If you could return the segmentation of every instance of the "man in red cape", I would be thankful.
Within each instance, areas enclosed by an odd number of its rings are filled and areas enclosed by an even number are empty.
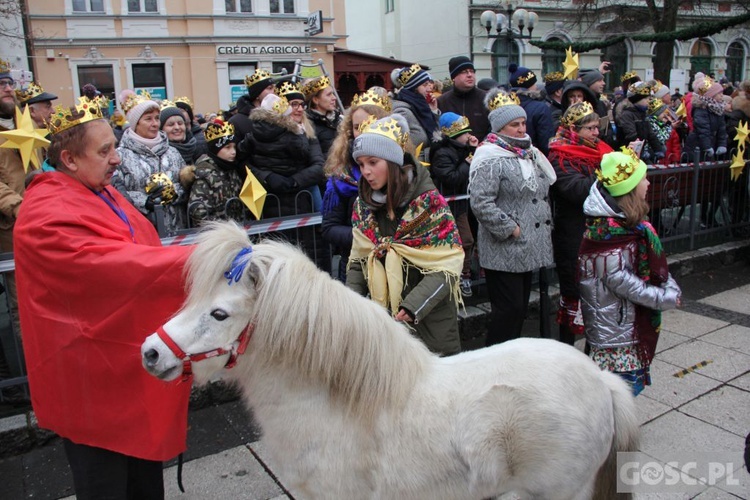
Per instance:
[[[191,384],[168,384],[149,375],[141,366],[140,346],[144,339],[178,310],[184,299],[183,269],[191,247],[163,247],[153,225],[113,188],[107,186],[120,160],[114,148],[114,135],[103,118],[78,125],[84,135],[69,145],[71,152],[55,150],[55,134],[50,150],[50,162],[55,157],[57,171],[37,175],[28,189],[15,226],[15,257],[20,312],[32,404],[40,427],[52,430],[64,438],[78,498],[101,498],[102,490],[120,496],[126,487],[133,498],[130,479],[117,483],[131,471],[113,473],[106,489],[85,494],[79,484],[80,464],[85,463],[85,481],[103,481],[96,476],[110,474],[96,468],[101,459],[90,454],[104,452],[156,462],[151,465],[150,494],[138,498],[163,498],[160,462],[174,457],[186,449],[187,410]],[[86,459],[72,458],[69,446],[84,450]]]

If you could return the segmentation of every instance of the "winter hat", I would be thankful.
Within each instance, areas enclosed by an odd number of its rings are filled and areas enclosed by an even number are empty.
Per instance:
[[[579,78],[585,85],[589,87],[595,83],[599,81],[604,80],[604,76],[598,70],[594,69],[585,69],[579,71]]]
[[[708,76],[704,81],[702,85],[698,89],[698,93],[708,98],[715,99],[721,94],[722,94],[724,90],[723,86],[719,83],[713,80]]]
[[[499,83],[495,80],[491,78],[483,78],[477,82],[476,86],[481,90],[488,91],[499,86]]]
[[[661,99],[667,95],[671,95],[671,89],[657,80],[656,79],[656,83],[653,87],[653,94],[655,98]]]
[[[120,93],[119,98],[120,105],[123,111],[126,115],[127,120],[134,129],[142,116],[146,111],[153,109],[159,110],[159,106],[155,101],[151,100],[151,96],[148,92],[142,91],[137,94],[132,89],[125,89]]]
[[[596,172],[597,178],[613,197],[623,196],[633,190],[646,175],[647,171],[647,166],[633,151],[623,146],[620,151],[615,151],[603,155],[600,168]]]
[[[510,76],[509,80],[512,87],[531,88],[537,83],[537,77],[530,69],[523,67],[519,67],[517,64],[513,63],[507,67]]]
[[[276,88],[274,92],[279,96],[284,97],[289,102],[293,100],[305,100],[305,96],[299,84],[288,81],[286,81]]]
[[[692,84],[692,88],[694,92],[698,92],[698,88],[702,86],[706,78],[705,74],[701,72],[697,72],[694,76],[694,79]]]
[[[563,88],[565,81],[564,73],[559,71],[546,74],[543,79],[545,83],[545,89],[548,95],[553,93],[558,90]]]
[[[497,133],[506,125],[514,120],[527,117],[525,110],[520,105],[520,101],[514,91],[509,94],[500,89],[494,89],[488,93],[485,99],[485,105],[490,110],[489,117],[492,131]]]
[[[258,68],[254,72],[254,73],[245,77],[245,83],[248,89],[248,97],[251,102],[255,101],[259,97],[263,90],[269,86],[274,84],[271,74],[266,70]]]
[[[409,90],[413,90],[426,82],[430,81],[432,78],[430,74],[421,68],[419,64],[415,64],[408,68],[402,68],[398,70],[398,74],[396,77],[397,86]]]
[[[655,97],[650,98],[648,103],[647,112],[648,116],[652,116],[657,117],[667,108],[667,104],[661,99],[655,96]]]
[[[363,156],[371,156],[395,163],[403,167],[404,149],[409,139],[409,129],[406,121],[400,114],[393,114],[382,118],[363,123],[361,127],[362,133],[354,141],[352,147],[352,155],[355,160]]]
[[[20,104],[24,105],[54,100],[58,97],[55,95],[44,91],[44,90],[40,85],[35,82],[31,82],[26,89],[16,90],[16,96]]]
[[[0,79],[4,78],[8,78],[12,80],[14,80],[11,74],[11,66],[9,62],[5,60],[1,59],[0,60]]]
[[[292,110],[286,97],[279,96],[273,93],[270,93],[264,97],[261,103],[260,108],[277,114],[283,116],[287,116],[291,114]]]
[[[628,88],[627,97],[630,102],[634,104],[638,102],[651,96],[651,87],[644,82],[639,81],[633,84]]]
[[[474,64],[469,57],[465,56],[457,56],[449,59],[449,71],[451,79],[454,79],[458,74],[467,69],[475,70]]]
[[[189,121],[192,123],[194,119],[193,108],[193,103],[189,98],[185,96],[176,97],[174,101],[176,107],[187,112]]]
[[[184,120],[184,116],[181,109],[176,106],[172,101],[167,100],[163,100],[161,109],[160,114],[160,129],[163,129],[164,125],[168,119],[174,116],[178,116]]]
[[[234,126],[230,123],[226,123],[218,118],[206,125],[205,134],[205,138],[209,152],[215,155],[226,145],[234,141]]]
[[[451,112],[447,112],[440,115],[439,125],[443,134],[450,138],[454,138],[466,133],[472,132],[471,128],[467,117]]]

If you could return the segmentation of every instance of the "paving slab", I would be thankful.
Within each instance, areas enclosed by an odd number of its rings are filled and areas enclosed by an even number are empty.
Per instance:
[[[742,498],[722,490],[717,487],[711,487],[700,494],[694,497],[695,500],[737,500],[738,498]]]
[[[681,407],[679,411],[699,419],[735,434],[743,439],[750,429],[750,392],[735,388],[727,385],[719,388],[692,401]]]
[[[699,340],[714,344],[749,355],[750,355],[750,328],[738,325],[730,325],[702,336]],[[750,307],[750,302],[748,302],[747,307]]]
[[[689,368],[703,361],[712,361],[707,365],[696,369],[698,374],[725,382],[750,371],[750,356],[718,345],[706,342],[701,339],[681,344],[659,354],[660,360],[680,367],[684,369]]]
[[[728,384],[738,388],[750,391],[750,373],[743,375],[732,380],[728,382]]]
[[[639,418],[639,424],[641,425],[658,417],[659,416],[664,414],[673,409],[672,407],[649,397],[643,393],[636,398],[635,397],[637,411]]]
[[[652,385],[645,388],[642,394],[652,399],[671,407],[676,408],[719,386],[722,382],[696,373],[691,373],[682,378],[673,377],[674,373],[679,372],[682,367],[667,363],[661,360],[662,353],[652,362],[651,371]]]
[[[268,474],[246,446],[242,445],[184,463],[183,469],[183,482],[186,492],[182,494],[178,488],[176,477],[176,466],[166,468],[164,472],[165,488],[165,498],[177,500],[203,500],[211,498],[240,498],[248,500],[265,500],[281,496],[283,492]]]
[[[671,331],[665,330],[661,330],[656,348],[656,353],[659,353],[675,346],[691,340],[691,337],[675,333]]]
[[[728,326],[727,322],[676,309],[672,309],[664,312],[662,315],[662,329],[682,335],[695,338],[723,327]]]
[[[699,300],[699,302],[726,309],[746,314],[748,313],[748,306],[750,303],[750,286],[745,285],[737,288],[709,296]]]

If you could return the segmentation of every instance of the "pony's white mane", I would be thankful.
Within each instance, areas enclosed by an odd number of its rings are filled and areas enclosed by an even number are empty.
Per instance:
[[[244,286],[256,286],[258,294],[254,303],[247,306],[254,308],[255,330],[251,348],[256,350],[254,363],[281,366],[286,370],[296,371],[302,384],[317,381],[329,388],[331,396],[343,402],[348,410],[366,418],[374,416],[379,410],[404,403],[419,376],[432,358],[426,347],[409,333],[403,325],[395,322],[384,308],[352,291],[317,268],[299,248],[284,242],[267,240],[254,245],[249,257],[256,283],[245,277],[241,280]],[[188,264],[189,305],[212,296],[238,252],[250,242],[244,230],[234,223],[213,223],[199,237],[199,243]]]

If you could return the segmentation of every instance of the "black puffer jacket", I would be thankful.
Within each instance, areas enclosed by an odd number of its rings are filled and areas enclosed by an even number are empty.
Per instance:
[[[341,114],[337,111],[327,115],[323,115],[313,110],[307,109],[307,115],[314,128],[316,136],[320,144],[321,150],[324,158],[327,158],[329,149],[337,135],[337,130],[341,120]]]
[[[430,150],[430,171],[433,181],[443,196],[462,195],[467,193],[470,165],[469,155],[473,153],[476,148],[467,145],[463,145],[451,138],[445,137],[439,142],[434,143]],[[454,218],[468,211],[469,204],[468,200],[448,202]]]
[[[651,152],[666,152],[666,147],[659,140],[656,134],[646,120],[646,110],[639,107],[629,101],[628,100],[617,114],[617,142],[618,146],[627,146],[630,142],[638,139],[646,142]],[[653,159],[644,154],[640,157],[647,163],[652,163]]]
[[[713,151],[715,153],[718,148],[722,147],[727,148],[728,140],[725,117],[725,114],[716,114],[709,110],[705,103],[695,95],[692,102],[693,131],[689,135],[686,141],[685,150],[692,151],[696,146],[700,148],[701,152]]]
[[[475,87],[465,92],[460,91],[454,87],[454,88],[438,97],[438,106],[441,112],[453,112],[466,117],[469,121],[474,135],[481,141],[490,131],[489,112],[484,104],[484,99],[486,95],[485,91]]]
[[[253,174],[264,186],[269,193],[278,197],[278,204],[273,197],[267,198],[263,213],[265,218],[312,212],[312,204],[310,196],[301,192],[312,186],[316,186],[323,181],[323,166],[324,162],[319,143],[311,129],[302,134],[298,124],[288,117],[281,116],[274,112],[259,108],[252,111],[250,117],[251,129],[239,145],[239,149],[247,158],[247,163]]]

